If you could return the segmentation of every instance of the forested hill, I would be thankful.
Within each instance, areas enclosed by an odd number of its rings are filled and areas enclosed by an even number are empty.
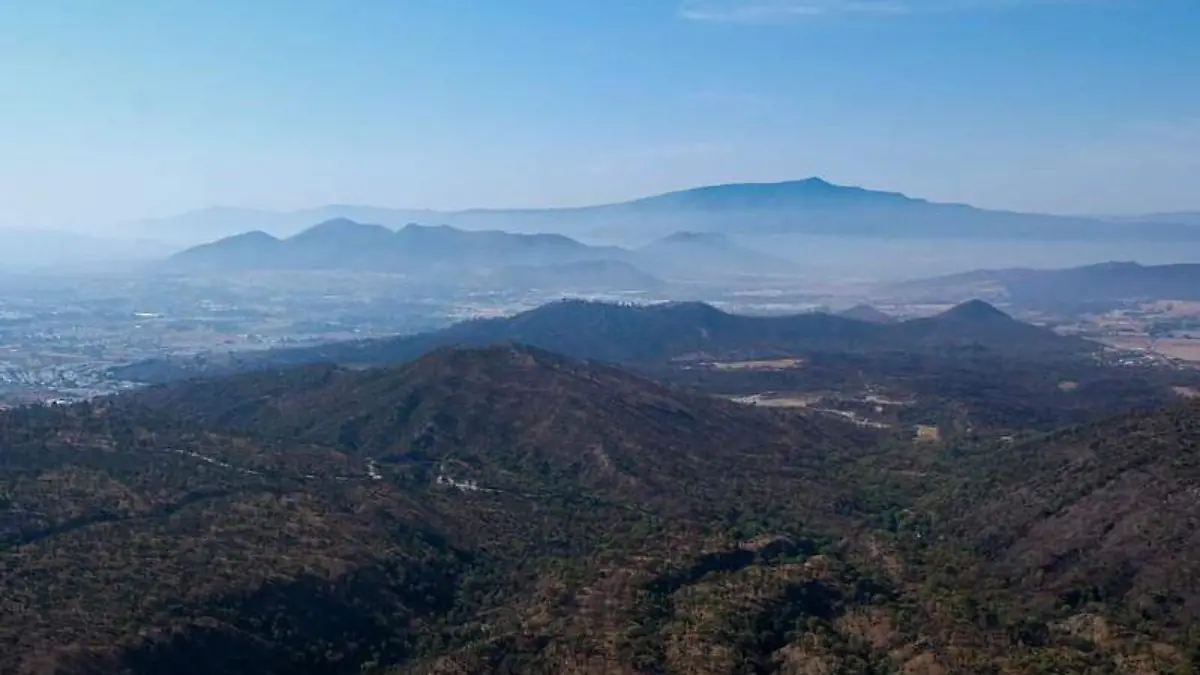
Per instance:
[[[934,317],[889,324],[818,313],[783,316],[749,316],[730,314],[703,303],[671,303],[643,306],[610,304],[571,300],[549,304],[511,317],[468,321],[437,332],[375,340],[334,343],[309,348],[276,350],[238,355],[213,355],[189,359],[148,361],[113,370],[113,377],[140,382],[156,382],[318,362],[358,365],[381,365],[408,361],[443,346],[480,347],[503,341],[524,344],[575,357],[632,365],[701,358],[731,358],[823,352],[830,353],[967,353],[980,352],[1022,358],[1070,358],[1091,354],[1097,347],[1081,339],[1061,336],[1050,330],[1018,321],[985,303],[973,300]]]
[[[1052,433],[922,443],[811,413],[741,405],[658,384],[620,369],[516,345],[480,349],[440,349],[403,366],[366,370],[320,365],[163,386],[75,406],[21,408],[0,415],[0,672],[39,673],[675,673],[939,673],[1190,672],[1200,664],[1194,563],[1199,409],[1195,403]]]
[[[847,517],[835,509],[846,489],[828,470],[873,446],[875,434],[841,422],[790,416],[669,389],[624,372],[523,348],[500,347],[476,351],[442,350],[404,367],[374,371],[345,371],[318,367],[277,375],[259,374],[217,383],[67,407],[17,409],[0,414],[0,562],[5,612],[0,612],[0,671],[28,672],[372,672],[390,665],[428,663],[458,653],[521,664],[520,673],[557,671],[540,647],[553,641],[559,650],[604,651],[612,663],[632,662],[636,627],[658,611],[638,601],[639,589],[693,584],[694,570],[764,566],[763,574],[816,554]],[[601,598],[633,623],[614,626],[568,599],[575,595]],[[854,579],[833,568],[807,577],[849,594]],[[586,645],[558,639],[582,631]]]
[[[1160,411],[1131,414],[958,458],[954,472],[964,480],[938,508],[950,531],[967,541],[985,562],[986,574],[996,582],[1015,585],[1031,605],[1050,610],[1117,609],[1127,621],[1147,621],[1165,634],[1183,629],[1200,619],[1200,459],[1200,403],[1192,401]]]

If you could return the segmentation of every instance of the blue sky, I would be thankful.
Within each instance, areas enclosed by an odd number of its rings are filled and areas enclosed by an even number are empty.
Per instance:
[[[0,226],[79,227],[216,205],[288,209],[335,202],[442,208],[583,204],[631,197],[699,184],[824,176],[829,180],[993,207],[1062,212],[1128,212],[1200,209],[1200,4],[1195,0],[415,0],[315,1],[58,0],[0,3]]]

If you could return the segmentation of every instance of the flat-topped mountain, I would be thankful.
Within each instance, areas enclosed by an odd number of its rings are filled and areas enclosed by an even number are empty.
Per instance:
[[[810,353],[854,353],[972,351],[1031,358],[1072,357],[1091,353],[1095,346],[1081,339],[1059,336],[1051,330],[1019,322],[997,310],[981,307],[987,303],[972,303],[938,316],[885,325],[821,313],[784,316],[747,316],[730,314],[703,303],[669,303],[650,305],[616,305],[583,301],[556,302],[511,317],[470,321],[431,333],[366,341],[337,343],[308,348],[270,351],[211,361],[152,361],[114,370],[113,376],[136,381],[158,381],[195,375],[319,362],[372,365],[403,362],[443,346],[483,346],[501,341],[525,344],[576,357],[626,364],[659,364],[675,360],[777,356]]]
[[[1200,241],[1200,230],[1191,219],[1180,217],[1151,220],[1141,224],[1103,218],[1055,216],[981,209],[961,204],[936,203],[894,192],[835,184],[815,178],[769,183],[739,183],[697,187],[618,203],[569,208],[479,209],[440,211],[332,205],[309,210],[283,213],[238,209],[211,209],[178,217],[130,224],[127,229],[170,240],[170,232],[184,232],[199,241],[260,229],[282,237],[297,233],[314,222],[337,218],[379,223],[393,229],[410,222],[434,222],[472,230],[489,229],[516,232],[556,232],[577,236],[600,235],[638,244],[679,231],[723,232],[742,235],[786,233],[910,239],[945,238],[1081,241],[1115,240]]]

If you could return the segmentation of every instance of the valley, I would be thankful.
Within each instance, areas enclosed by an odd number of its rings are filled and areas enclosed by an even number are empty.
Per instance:
[[[1191,675],[1200,671],[1200,91],[1200,2],[1190,0],[687,0],[484,2],[106,2],[0,2],[0,675]]]
[[[1064,668],[1188,668],[1195,639],[1184,627],[1197,606],[1183,567],[1164,567],[1131,539],[1147,513],[1131,496],[1162,493],[1156,546],[1183,535],[1200,502],[1188,487],[1200,410],[1183,399],[1140,414],[1086,410],[1093,422],[1050,433],[1013,430],[952,412],[971,400],[943,390],[938,403],[871,385],[850,399],[832,392],[779,406],[711,397],[696,389],[757,388],[757,378],[820,377],[832,356],[810,356],[801,368],[641,367],[643,374],[521,346],[443,347],[395,365],[363,369],[314,364],[159,385],[71,406],[27,407],[0,412],[0,562],[4,567],[0,667],[21,672],[236,672],[243,668],[330,673],[585,672],[738,672],[749,662],[769,673],[829,667],[847,672],[1060,672]],[[996,407],[1002,394],[983,391],[980,403]],[[1047,415],[1056,405],[1025,400]],[[1130,454],[1129,437],[1150,443]]]
[[[588,243],[562,235],[410,224],[393,228],[334,218],[283,236],[247,231],[115,273],[8,275],[0,311],[0,672],[24,675],[132,675],[264,672],[336,675],[457,675],[465,673],[946,673],[1190,672],[1200,666],[1200,593],[1188,579],[1200,496],[1190,480],[1197,447],[1199,370],[1193,357],[1195,267],[1112,264],[1055,270],[1000,269],[904,281],[829,276],[769,244],[784,235],[725,233],[714,216],[637,246]],[[761,193],[854,214],[839,199],[876,199],[931,215],[945,208],[803,181]],[[719,190],[679,196],[685,203],[742,194]]]
[[[1188,627],[1200,605],[1189,579],[1190,523],[1200,512],[1190,475],[1197,443],[1200,368],[1137,347],[1134,338],[1186,340],[1191,305],[1184,301],[1127,303],[1101,312],[1039,309],[978,299],[812,286],[802,279],[673,280],[656,292],[555,294],[413,280],[410,276],[325,270],[244,271],[112,279],[74,290],[41,281],[6,302],[10,352],[32,364],[53,357],[90,380],[9,383],[0,434],[0,672],[60,675],[259,672],[399,675],[468,673],[929,673],[1188,672],[1200,643]]]

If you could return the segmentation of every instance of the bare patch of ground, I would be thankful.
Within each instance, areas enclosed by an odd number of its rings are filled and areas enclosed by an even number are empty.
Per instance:
[[[1162,338],[1154,341],[1153,350],[1168,357],[1190,362],[1200,362],[1200,340],[1176,338]]]
[[[788,408],[807,408],[824,398],[820,395],[789,394],[782,395],[767,393],[744,396],[740,396],[730,399],[738,403],[767,407]]]
[[[1156,313],[1164,316],[1173,317],[1193,317],[1200,316],[1200,302],[1192,301],[1170,300],[1159,300],[1142,305],[1141,311],[1148,313]]]
[[[842,418],[859,426],[868,428],[881,429],[889,428],[887,424],[866,419],[851,411],[847,411],[830,408],[818,408],[817,411]]]
[[[913,402],[909,400],[902,400],[890,398],[877,394],[868,394],[861,399],[865,402],[885,406],[907,406],[912,405]]]
[[[762,371],[773,371],[795,369],[803,366],[803,360],[795,358],[783,358],[779,359],[755,360],[738,361],[712,362],[710,366],[718,370],[735,371],[739,370]]]
[[[1200,340],[1180,338],[1152,338],[1144,336],[1120,335],[1122,336],[1108,336],[1096,339],[1104,344],[1119,349],[1152,353],[1169,358],[1195,363],[1200,363]]]
[[[936,655],[930,652],[926,652],[917,655],[907,661],[903,664],[901,672],[907,675],[942,675],[947,672],[946,668],[937,661]]]
[[[1110,648],[1114,645],[1113,640],[1114,633],[1109,623],[1101,616],[1088,613],[1083,613],[1071,617],[1056,625],[1057,628],[1074,636],[1091,642],[1102,648]]]
[[[941,440],[940,429],[935,425],[916,425],[915,440],[922,442],[938,442]]]

